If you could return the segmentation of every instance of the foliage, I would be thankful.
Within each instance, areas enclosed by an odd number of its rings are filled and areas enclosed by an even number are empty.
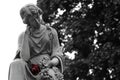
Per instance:
[[[92,80],[119,80],[120,78],[120,1],[118,0],[38,0],[37,3],[38,6],[43,9],[44,13],[43,18],[45,21],[50,23],[52,27],[56,28],[58,32],[59,39],[61,44],[64,44],[64,52],[68,52],[77,51],[77,54],[75,54],[75,58],[76,59],[72,60],[66,58],[66,68],[64,72],[65,78],[65,80]],[[64,11],[62,15],[57,16],[59,11],[58,10]]]

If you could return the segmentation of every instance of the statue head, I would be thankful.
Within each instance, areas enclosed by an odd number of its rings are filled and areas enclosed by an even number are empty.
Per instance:
[[[39,26],[42,19],[41,16],[42,18],[43,11],[39,8],[33,4],[27,4],[26,6],[22,7],[20,11],[20,15],[23,21],[23,23],[29,25],[30,27],[34,27],[35,28]]]

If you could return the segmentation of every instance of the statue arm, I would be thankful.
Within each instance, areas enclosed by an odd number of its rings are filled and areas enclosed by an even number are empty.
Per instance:
[[[64,60],[63,55],[62,48],[59,43],[57,31],[54,29],[52,29],[53,39],[53,46],[52,50],[53,48],[52,58],[53,62],[57,64],[54,65],[59,65],[59,66],[61,70],[62,73],[63,71],[63,62]]]
[[[24,34],[24,32],[22,32],[18,38],[18,48],[16,52],[16,55],[14,59],[19,58],[20,58],[20,54],[23,42]]]

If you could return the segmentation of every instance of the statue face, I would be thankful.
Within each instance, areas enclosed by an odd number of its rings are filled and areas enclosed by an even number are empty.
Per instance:
[[[38,29],[40,26],[40,19],[38,15],[31,15],[33,16],[28,16],[27,18],[28,22],[27,20],[29,26],[32,28]]]

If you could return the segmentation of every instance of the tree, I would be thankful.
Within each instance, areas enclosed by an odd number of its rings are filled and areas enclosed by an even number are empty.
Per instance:
[[[88,80],[119,80],[120,78],[120,1],[118,0],[38,0],[37,3],[38,7],[42,8],[44,13],[43,17],[44,21],[49,22],[53,28],[54,26],[58,32],[59,39],[62,46],[64,43],[64,52],[72,52],[76,50],[77,54],[75,54],[75,59],[71,60],[66,58],[66,68],[64,72],[65,78],[65,80],[77,80],[75,79],[81,80],[79,79]],[[58,16],[60,10],[64,13]]]

